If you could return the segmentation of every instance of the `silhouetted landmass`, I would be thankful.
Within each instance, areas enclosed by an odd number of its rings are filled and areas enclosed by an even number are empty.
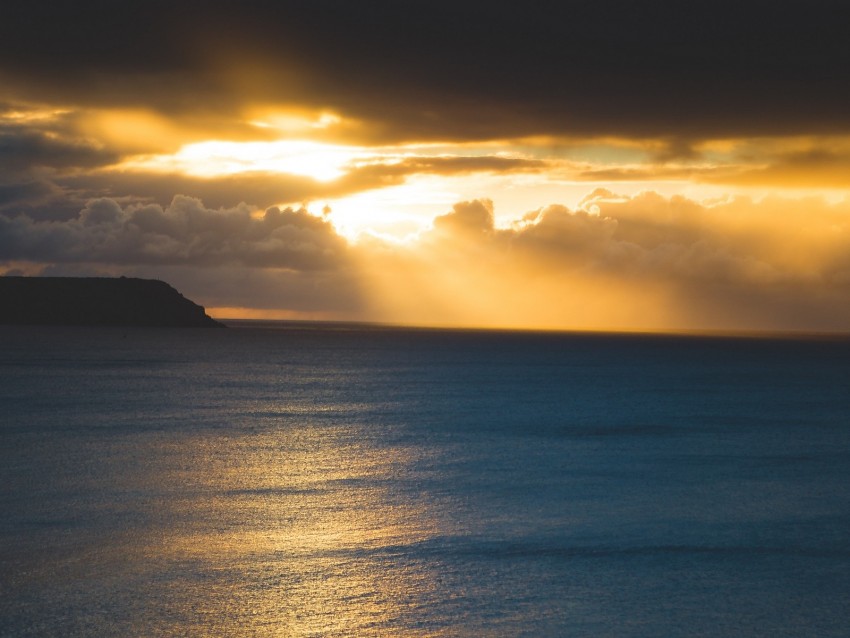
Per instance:
[[[224,327],[205,313],[204,308],[183,297],[178,291],[163,281],[129,278],[4,277],[0,277],[0,324],[43,325],[156,326]]]

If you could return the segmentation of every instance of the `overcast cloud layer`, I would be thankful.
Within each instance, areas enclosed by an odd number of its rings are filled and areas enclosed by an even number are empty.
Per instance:
[[[6,83],[31,99],[129,107],[143,103],[172,114],[224,114],[248,101],[286,102],[338,109],[372,123],[374,135],[394,139],[473,139],[555,133],[698,138],[850,131],[848,110],[850,54],[845,42],[850,6],[837,0],[680,2],[675,0],[519,3],[428,0],[352,2],[341,0],[296,0],[236,3],[213,0],[202,2],[26,2],[6,6],[0,28],[0,71]]]

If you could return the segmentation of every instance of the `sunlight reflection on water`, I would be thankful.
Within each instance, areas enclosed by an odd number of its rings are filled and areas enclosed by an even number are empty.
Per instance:
[[[438,511],[399,489],[414,473],[409,464],[415,453],[401,447],[376,448],[357,440],[357,431],[350,427],[320,428],[306,426],[224,442],[201,437],[185,442],[185,449],[174,458],[191,458],[190,464],[176,467],[160,478],[166,484],[180,485],[192,495],[189,501],[173,500],[168,518],[180,522],[147,550],[151,557],[173,564],[179,573],[189,564],[202,579],[232,573],[233,598],[244,598],[231,612],[247,635],[266,627],[286,628],[285,636],[370,635],[396,625],[401,609],[432,597],[437,574],[430,573],[426,562],[397,564],[393,556],[400,549],[446,533],[436,516]],[[215,622],[226,622],[227,613]]]
[[[231,331],[205,333],[162,331],[17,331],[0,343],[0,506],[0,636],[396,636],[697,635],[720,636],[782,635],[843,636],[850,577],[848,460],[850,451],[847,344],[794,344],[600,337],[373,331]]]

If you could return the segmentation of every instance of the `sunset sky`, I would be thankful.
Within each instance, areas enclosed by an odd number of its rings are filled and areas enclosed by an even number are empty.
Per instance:
[[[417,325],[602,330],[850,330],[850,4],[835,1],[775,2],[588,1],[534,2],[280,0],[276,2],[212,2],[7,2],[0,20],[0,274],[138,276],[164,279],[216,316],[371,321]]]

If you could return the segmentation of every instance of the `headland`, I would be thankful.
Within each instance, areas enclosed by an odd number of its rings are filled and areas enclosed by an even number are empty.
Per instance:
[[[186,298],[165,281],[122,277],[116,278],[35,277],[0,276],[0,324],[39,325],[225,327],[206,314],[205,309]]]

